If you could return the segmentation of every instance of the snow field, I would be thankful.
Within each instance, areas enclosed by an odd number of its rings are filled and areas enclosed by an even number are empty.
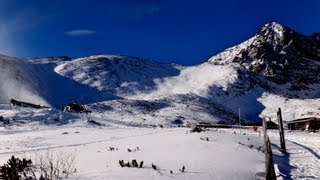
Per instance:
[[[1,147],[7,147],[0,149],[0,163],[3,164],[11,155],[20,156],[33,156],[37,153],[45,153],[47,150],[61,152],[75,152],[77,172],[70,179],[181,179],[255,179],[255,173],[263,171],[263,154],[255,149],[253,149],[237,144],[238,141],[248,142],[261,145],[261,139],[257,136],[237,134],[237,135],[225,132],[216,132],[190,133],[188,128],[166,128],[160,129],[140,128],[102,129],[77,127],[79,128],[54,128],[45,130],[21,132],[1,132],[2,139],[0,141]],[[140,169],[136,168],[120,168],[118,160],[130,161],[135,158],[138,162],[144,161],[144,168]],[[151,168],[151,164],[155,164],[160,171],[156,171]],[[185,174],[179,171],[183,166],[187,167]],[[109,151],[110,146],[119,149],[114,151]],[[137,149],[139,146],[139,151],[128,152],[128,148],[132,150]],[[199,139],[208,137],[209,141]],[[173,170],[173,174],[169,173]]]

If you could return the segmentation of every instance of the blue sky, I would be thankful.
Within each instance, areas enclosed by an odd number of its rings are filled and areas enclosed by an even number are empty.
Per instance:
[[[275,21],[292,28],[301,33],[309,35],[313,32],[320,32],[320,0],[305,0],[301,1],[287,0],[270,0],[266,1],[254,0],[174,0],[160,0],[156,1],[148,0],[54,0],[47,1],[40,0],[0,0],[0,54],[4,54],[19,57],[42,57],[64,55],[76,58],[96,54],[118,54],[136,56],[164,62],[170,62],[188,65],[198,64],[226,48],[237,44],[253,36],[263,24],[269,21]]]

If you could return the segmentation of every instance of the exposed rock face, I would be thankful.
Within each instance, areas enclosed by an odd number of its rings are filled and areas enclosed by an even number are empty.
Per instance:
[[[221,64],[228,63],[238,63],[246,69],[257,74],[262,75],[272,80],[276,83],[279,84],[291,83],[291,90],[297,90],[308,89],[307,85],[318,83],[320,82],[320,78],[318,75],[320,72],[320,39],[319,33],[315,33],[311,36],[305,36],[275,22],[270,22],[262,27],[260,31],[251,39],[237,46],[227,49],[229,57],[224,57],[226,54],[221,57],[221,55],[214,56],[208,61],[217,63],[223,59],[228,59]]]

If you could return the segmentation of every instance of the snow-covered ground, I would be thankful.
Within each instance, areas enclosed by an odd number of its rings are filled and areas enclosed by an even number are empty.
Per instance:
[[[41,154],[50,152],[68,154],[75,154],[75,167],[77,171],[69,179],[197,179],[256,179],[256,173],[264,171],[264,153],[257,149],[263,149],[263,142],[262,135],[251,130],[227,129],[216,129],[199,133],[191,133],[189,128],[138,128],[125,126],[119,127],[110,126],[106,127],[89,125],[82,120],[78,119],[79,122],[59,126],[53,125],[37,126],[39,129],[24,129],[15,125],[10,130],[3,127],[0,131],[0,164],[6,163],[10,156],[35,158]],[[277,177],[281,179],[319,179],[320,159],[320,133],[294,132],[286,131],[285,135],[288,154],[283,154],[279,149],[278,131],[268,131],[272,143],[275,165],[278,172]],[[120,167],[119,160],[130,161],[134,159],[144,162],[144,168],[134,168]],[[153,170],[150,164],[155,164],[159,170]],[[184,173],[179,171],[183,165],[186,169]],[[114,147],[115,151],[110,151],[110,147]],[[134,152],[128,152],[129,148]]]
[[[222,129],[199,133],[190,133],[188,128],[181,128],[169,127],[173,124],[165,125],[166,120],[159,116],[157,122],[155,117],[144,114],[145,109],[139,109],[140,114],[136,116],[145,118],[146,122],[141,124],[139,120],[129,116],[121,111],[129,111],[134,107],[129,106],[122,110],[113,103],[112,106],[119,110],[100,113],[93,113],[89,115],[69,113],[65,113],[53,108],[37,109],[29,108],[13,107],[6,105],[0,105],[0,115],[6,118],[10,123],[1,122],[0,133],[0,164],[5,163],[11,155],[22,157],[26,156],[31,157],[48,152],[61,152],[66,153],[75,152],[77,172],[70,178],[77,179],[126,179],[130,176],[134,179],[255,179],[255,173],[264,171],[264,154],[256,149],[262,147],[263,140],[259,133],[244,129],[240,134],[238,129]],[[295,132],[286,131],[287,146],[289,154],[285,155],[279,151],[278,131],[268,131],[269,135],[273,144],[274,158],[276,165],[280,171],[279,178],[288,179],[319,179],[320,133]],[[141,169],[131,168],[121,168],[118,163],[119,160],[130,161],[134,159],[145,162],[145,168]],[[151,164],[155,164],[160,168],[160,172],[152,170]],[[89,118],[104,125],[96,125],[88,122]],[[128,153],[127,148],[135,149],[139,146],[139,151]],[[178,169],[186,165],[186,173],[180,173]],[[118,148],[118,151],[108,151],[110,147]],[[201,140],[201,138],[209,137],[209,141]],[[168,108],[168,113],[173,113],[172,108]],[[160,128],[157,124],[164,124],[164,128]],[[238,141],[246,145],[240,145]],[[248,146],[253,145],[252,150]],[[172,169],[173,174],[169,173]]]
[[[186,128],[107,128],[85,127],[59,127],[33,131],[8,131],[4,130],[0,131],[1,136],[0,143],[0,164],[3,164],[12,155],[19,157],[34,157],[38,154],[45,153],[49,151],[69,153],[74,153],[76,156],[76,162],[75,167],[78,171],[72,175],[69,179],[184,179],[241,179],[245,180],[254,179],[257,172],[263,171],[263,154],[255,149],[253,149],[237,144],[240,141],[261,146],[261,138],[252,135],[232,134],[223,130],[198,133],[190,133],[190,129]],[[130,161],[135,158],[138,162],[144,161],[144,168],[121,168],[118,162],[119,160]],[[151,169],[151,164],[155,164],[159,170],[158,171]],[[183,165],[186,169],[184,173],[179,171]],[[138,146],[140,149],[129,153],[127,149],[135,150]],[[109,151],[110,146],[118,149],[114,151]],[[200,139],[209,137],[209,141]]]
[[[274,160],[277,164],[280,171],[283,179],[320,179],[320,133],[311,133],[299,131],[285,131],[286,146],[287,150],[287,154],[283,154],[279,149],[280,145],[279,136],[279,131],[269,131],[268,133],[271,138],[273,145]]]

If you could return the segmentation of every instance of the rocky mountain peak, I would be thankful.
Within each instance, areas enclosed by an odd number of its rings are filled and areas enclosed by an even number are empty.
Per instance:
[[[276,22],[270,22],[266,24],[261,28],[261,29],[259,33],[261,35],[263,35],[269,37],[273,36],[271,37],[283,38],[283,36],[284,36],[286,32],[290,31],[290,29]]]
[[[264,25],[257,33],[254,37],[241,44],[225,50],[225,51],[211,58],[208,62],[220,63],[218,64],[233,63],[237,63],[249,71],[266,77],[279,84],[292,83],[292,90],[306,89],[306,85],[320,82],[318,75],[320,72],[320,37],[318,33],[316,33],[311,36],[306,36],[296,32],[287,27],[275,22],[271,22]]]

